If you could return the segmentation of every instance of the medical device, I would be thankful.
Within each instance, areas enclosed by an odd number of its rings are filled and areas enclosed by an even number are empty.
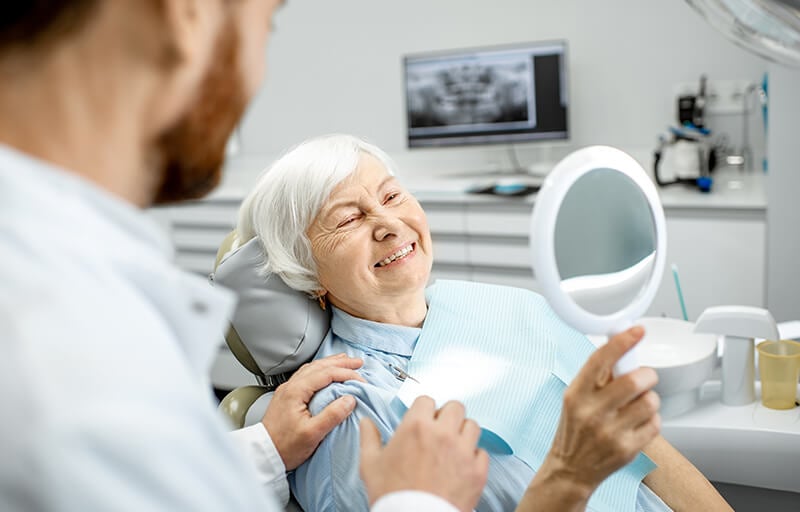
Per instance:
[[[403,60],[408,146],[412,148],[482,144],[511,143],[568,138],[567,45],[565,41],[549,41],[514,45],[425,53],[405,56]]]
[[[401,381],[406,381],[404,380],[409,379],[419,384],[420,384],[419,380],[410,375],[403,369],[390,363],[388,366],[390,370],[397,379]]]
[[[653,173],[656,183],[661,187],[673,185],[685,185],[696,186],[701,192],[710,192],[713,181],[710,175],[717,166],[718,147],[710,142],[709,130],[697,128],[693,126],[686,126],[681,128],[671,127],[669,137],[660,136],[658,145],[653,154]],[[676,170],[673,178],[668,179],[663,176],[661,168],[666,150],[674,151],[675,164],[681,163],[677,167],[689,167],[686,169]]]
[[[776,322],[769,312],[762,308],[743,306],[718,306],[707,308],[699,317],[695,326],[695,332],[719,334],[725,336],[723,343],[723,354],[721,364],[721,400],[723,404],[737,406],[751,403],[756,400],[755,383],[755,350],[754,339],[758,337],[773,340],[780,340]]]

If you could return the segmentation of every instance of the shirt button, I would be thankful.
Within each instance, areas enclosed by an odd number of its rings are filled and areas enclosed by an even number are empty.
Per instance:
[[[207,312],[208,308],[207,304],[203,302],[199,301],[194,301],[192,304],[192,309],[195,313],[200,314],[204,314]]]

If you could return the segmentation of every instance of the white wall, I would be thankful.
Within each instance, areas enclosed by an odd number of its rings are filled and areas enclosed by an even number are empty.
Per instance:
[[[572,147],[603,143],[647,155],[655,145],[657,135],[674,122],[674,83],[698,80],[700,73],[707,73],[710,79],[739,79],[760,80],[767,64],[737,47],[712,30],[683,0],[472,0],[307,0],[289,2],[276,18],[277,29],[268,50],[268,75],[262,90],[243,123],[240,157],[231,163],[232,169],[250,171],[267,163],[286,148],[310,136],[331,132],[348,132],[364,136],[390,152],[406,171],[484,170],[507,166],[507,146],[485,146],[477,148],[406,150],[401,64],[403,54],[427,51],[552,39],[568,39],[569,47],[572,140],[568,143],[519,145],[522,164],[556,160]]]
[[[798,160],[798,145],[797,124],[800,119],[800,71],[787,69],[777,65],[771,65],[769,89],[770,97],[770,126],[768,142],[769,170],[769,179],[767,183],[767,220],[768,224],[767,241],[767,306],[777,321],[800,320],[800,231],[797,224],[800,220],[800,164]]]

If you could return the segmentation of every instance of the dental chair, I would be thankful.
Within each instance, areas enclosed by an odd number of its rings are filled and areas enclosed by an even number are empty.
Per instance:
[[[288,287],[278,275],[263,277],[258,270],[264,262],[259,240],[254,238],[241,244],[235,230],[226,236],[218,250],[213,272],[209,277],[212,284],[223,286],[237,293],[239,300],[225,338],[227,345],[236,358],[254,377],[256,384],[236,388],[224,397],[218,408],[231,420],[234,429],[258,423],[262,418],[275,389],[289,378],[300,366],[313,358],[330,327],[330,312],[322,310],[317,302],[310,299],[304,294]],[[292,497],[287,510],[302,510]]]
[[[297,368],[312,359],[328,330],[330,323],[330,313],[322,310],[317,303],[301,293],[290,288],[277,276],[263,277],[258,270],[264,262],[259,242],[256,238],[241,244],[234,230],[223,241],[218,251],[211,282],[216,285],[221,285],[237,293],[239,300],[225,338],[227,345],[236,358],[255,378],[256,384],[235,389],[222,400],[220,408],[233,422],[234,427],[240,428],[260,421],[272,392],[282,383],[286,381]],[[258,416],[254,420],[249,416]]]

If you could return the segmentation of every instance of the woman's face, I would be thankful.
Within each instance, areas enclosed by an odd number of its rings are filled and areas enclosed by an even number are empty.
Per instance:
[[[378,160],[364,153],[355,172],[336,187],[307,231],[318,270],[320,282],[330,302],[342,310],[359,317],[372,319],[375,310],[383,305],[399,304],[422,297],[430,274],[432,263],[432,244],[426,217],[419,203],[386,169]]]

